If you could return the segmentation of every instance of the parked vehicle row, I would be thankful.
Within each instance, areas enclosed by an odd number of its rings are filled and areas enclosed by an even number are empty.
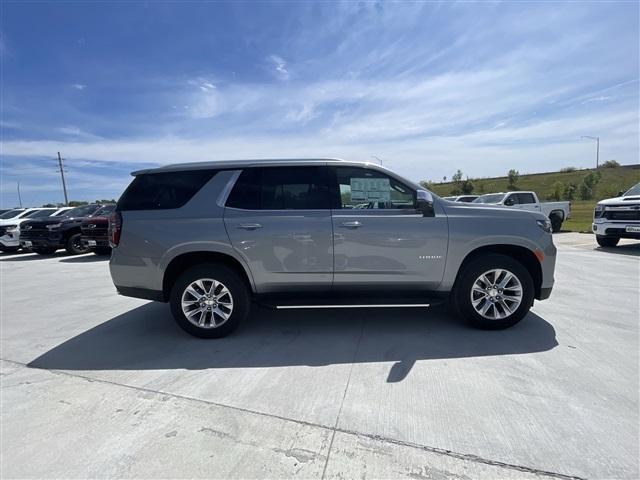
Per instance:
[[[79,207],[45,208],[24,208],[5,210],[0,216],[0,251],[9,252],[15,252],[21,249],[45,255],[54,253],[58,249],[65,248],[69,254],[79,254],[93,251],[97,254],[110,254],[110,248],[108,242],[108,215],[116,208],[114,204],[92,204]]]
[[[49,255],[60,249],[64,248],[69,254],[81,254],[89,252],[97,246],[90,244],[88,240],[83,241],[82,225],[84,220],[96,216],[101,217],[101,210],[110,212],[111,206],[99,204],[92,204],[74,208],[67,211],[61,216],[27,220],[22,224],[19,239],[21,247],[43,255]],[[98,249],[95,253],[110,253],[102,249]]]
[[[596,235],[597,242],[600,246],[607,247],[615,247],[621,238],[640,239],[640,182],[625,192],[620,192],[618,197],[606,199],[598,202],[594,210],[594,218],[592,226],[592,230]]]

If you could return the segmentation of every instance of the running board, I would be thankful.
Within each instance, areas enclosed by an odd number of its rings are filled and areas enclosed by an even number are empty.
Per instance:
[[[427,308],[443,302],[443,298],[427,298],[423,297],[421,298],[327,298],[313,298],[305,299],[301,298],[293,299],[260,299],[259,303],[267,307],[280,310],[297,309],[326,309],[359,308]]]

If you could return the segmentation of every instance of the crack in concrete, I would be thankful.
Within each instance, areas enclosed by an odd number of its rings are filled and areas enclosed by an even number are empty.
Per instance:
[[[334,436],[336,432],[405,447],[411,448],[458,459],[537,475],[541,475],[566,480],[586,480],[585,478],[575,475],[570,475],[488,459],[472,454],[456,452],[451,450],[414,443],[374,434],[369,434],[348,429],[338,428],[337,423],[333,427],[317,423],[285,417],[283,416],[211,401],[153,389],[124,384],[108,380],[98,379],[61,370],[45,369],[37,368],[37,370],[47,371],[52,374],[62,375],[87,381],[111,385],[160,396],[166,396],[187,401],[197,402],[216,407],[230,409],[236,411],[280,420],[306,426],[324,429],[332,431]],[[28,368],[33,368],[22,362],[1,358],[0,361]],[[328,464],[329,450],[327,454],[327,461],[324,468]]]

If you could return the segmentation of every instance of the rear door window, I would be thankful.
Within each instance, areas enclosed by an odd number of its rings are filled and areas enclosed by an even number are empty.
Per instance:
[[[518,194],[517,195],[519,204],[530,204],[535,203],[535,199],[532,193],[520,193]]]
[[[329,209],[329,199],[328,184],[326,178],[326,168],[322,166],[301,167],[261,167],[245,169],[238,179],[226,203],[227,207],[250,210],[308,210]]]
[[[136,176],[122,196],[118,203],[118,209],[123,211],[132,210],[156,210],[180,208],[184,205],[215,175],[216,171],[212,170],[194,170],[192,171],[182,171],[142,174]]]

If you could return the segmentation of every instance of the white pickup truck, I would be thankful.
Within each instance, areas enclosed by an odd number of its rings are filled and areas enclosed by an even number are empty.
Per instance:
[[[549,202],[540,202],[535,192],[529,191],[514,191],[510,192],[506,192],[487,194],[481,196],[474,200],[473,203],[479,203],[497,205],[508,207],[534,211],[542,213],[550,219],[553,232],[560,231],[562,224],[571,214],[571,205],[569,201]]]

